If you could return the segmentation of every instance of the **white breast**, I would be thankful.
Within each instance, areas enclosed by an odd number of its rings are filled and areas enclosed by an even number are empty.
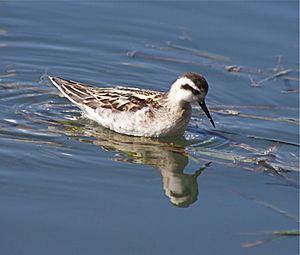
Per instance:
[[[103,126],[119,133],[136,136],[155,137],[177,136],[183,134],[187,126],[191,116],[191,106],[187,105],[186,109],[180,109],[169,111],[166,109],[163,111],[149,112],[149,108],[144,108],[141,110],[134,112],[121,112],[113,111],[109,109],[99,108],[95,110],[88,107],[84,108],[86,115]]]

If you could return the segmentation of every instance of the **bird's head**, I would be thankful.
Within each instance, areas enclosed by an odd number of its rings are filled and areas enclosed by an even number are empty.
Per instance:
[[[197,102],[200,106],[210,121],[214,128],[215,126],[214,122],[209,112],[205,103],[205,98],[207,94],[208,90],[208,84],[205,78],[199,74],[193,72],[189,72],[184,74],[175,81],[171,86],[169,93],[169,99],[181,105],[188,103]]]

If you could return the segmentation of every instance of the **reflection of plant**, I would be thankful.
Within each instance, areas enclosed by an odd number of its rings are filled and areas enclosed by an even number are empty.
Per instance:
[[[252,248],[265,244],[269,242],[275,241],[284,240],[291,237],[296,237],[300,236],[300,231],[298,230],[285,230],[281,231],[275,231],[260,233],[258,233],[256,234],[263,235],[263,238],[251,242],[247,242],[243,244],[242,243],[242,247],[247,248]]]
[[[242,247],[247,248],[252,248],[272,241],[283,240],[287,238],[296,236],[300,236],[300,231],[298,230],[284,230],[280,231],[267,231],[255,233],[251,234],[258,235],[262,235],[262,238],[254,241],[248,242],[242,244]],[[296,216],[280,208],[262,200],[250,195],[236,190],[232,190],[233,194],[234,194],[251,201],[270,210],[287,218],[291,219],[297,223],[298,224],[299,224],[299,220],[298,216]]]
[[[248,171],[258,172],[262,172],[278,176],[284,179],[290,185],[298,187],[298,181],[292,177],[287,174],[291,171],[298,171],[299,167],[298,163],[299,157],[291,153],[286,155],[285,154],[283,158],[277,151],[280,145],[277,143],[272,145],[265,150],[258,149],[242,143],[229,143],[228,147],[225,151],[223,150],[211,148],[205,148],[193,146],[194,147],[187,147],[187,149],[193,157],[190,158],[196,158],[204,160],[211,159],[215,163],[241,168]],[[291,156],[288,159],[287,156],[289,155]],[[238,148],[235,151],[234,148]]]

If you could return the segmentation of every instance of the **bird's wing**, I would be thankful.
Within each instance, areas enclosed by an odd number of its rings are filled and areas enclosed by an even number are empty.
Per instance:
[[[114,88],[98,88],[87,85],[70,80],[66,80],[61,78],[48,76],[49,78],[54,85],[62,92],[62,94],[75,104],[81,107],[89,107],[93,109],[101,108],[110,109],[114,111],[132,111],[134,112],[146,107],[157,108],[161,108],[160,100],[164,97],[165,93],[154,91],[135,88],[118,87]]]

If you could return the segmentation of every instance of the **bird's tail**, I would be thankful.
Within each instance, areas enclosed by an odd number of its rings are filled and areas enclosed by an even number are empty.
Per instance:
[[[87,85],[75,82],[75,81],[63,79],[58,77],[54,77],[48,76],[48,77],[54,86],[56,86],[59,91],[67,98],[76,105],[81,106],[83,105],[84,101],[92,97],[92,92],[93,88]]]

